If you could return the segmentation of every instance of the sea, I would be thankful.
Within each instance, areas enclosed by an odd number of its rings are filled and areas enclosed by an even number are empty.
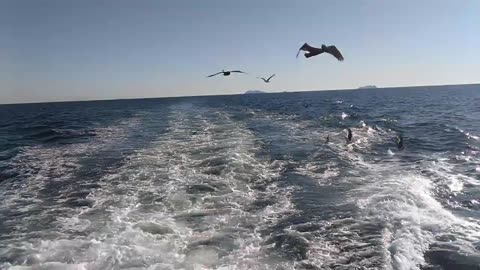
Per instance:
[[[207,269],[230,270],[238,269],[313,270],[321,269],[454,270],[480,269],[480,85],[396,88],[149,99],[0,105],[0,270],[102,270],[106,269],[139,270]],[[404,147],[400,150],[396,142],[399,136],[403,137]],[[353,135],[351,143],[345,139],[347,127]]]

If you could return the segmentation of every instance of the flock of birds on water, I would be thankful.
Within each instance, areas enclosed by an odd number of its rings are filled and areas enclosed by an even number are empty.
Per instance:
[[[339,62],[344,60],[342,53],[338,50],[336,46],[333,45],[327,46],[323,43],[320,48],[314,47],[306,43],[304,43],[299,49],[296,56],[297,58],[301,51],[305,51],[304,58],[310,58],[319,55],[323,53],[327,53],[335,57]],[[223,70],[216,73],[206,77],[212,77],[221,74],[224,76],[228,76],[234,73],[249,74],[240,70],[233,70],[227,71]],[[404,141],[402,136],[400,134],[397,138],[396,142],[398,150],[404,150]],[[345,138],[347,143],[352,142],[353,135],[351,129],[347,127],[347,135]],[[267,78],[261,77],[256,78],[263,80],[265,83],[269,83],[271,79],[276,75],[274,74]],[[327,135],[326,139],[326,143],[329,143],[330,138]]]

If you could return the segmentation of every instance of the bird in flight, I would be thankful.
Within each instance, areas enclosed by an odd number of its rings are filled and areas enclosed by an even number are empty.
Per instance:
[[[299,48],[299,49],[296,56],[298,58],[300,51],[305,51],[307,52],[303,55],[307,58],[308,58],[324,53],[328,53],[332,55],[339,61],[343,61],[345,59],[344,58],[341,53],[334,45],[328,46],[322,44],[321,48],[312,47],[306,43]]]
[[[272,75],[267,79],[258,77],[256,78],[261,79],[266,83],[269,83],[271,78],[272,78],[276,75],[274,74]]]
[[[221,70],[223,71],[207,76],[208,77],[212,77],[223,73],[224,76],[228,76],[232,73],[241,73],[246,74],[248,73],[238,70],[227,71]]]

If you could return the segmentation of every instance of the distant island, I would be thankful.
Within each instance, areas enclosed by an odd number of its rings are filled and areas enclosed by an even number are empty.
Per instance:
[[[244,93],[246,94],[257,94],[268,93],[260,90],[249,90]]]
[[[365,86],[360,87],[357,89],[374,89],[378,87],[374,85],[367,85]]]

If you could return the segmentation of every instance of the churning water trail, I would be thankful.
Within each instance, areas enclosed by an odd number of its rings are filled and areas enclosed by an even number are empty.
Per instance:
[[[103,102],[62,105],[24,105],[0,107],[0,113],[9,115],[0,121],[0,269],[335,269],[380,269],[395,270],[480,269],[480,143],[477,137],[480,133],[478,102],[480,98],[478,91],[447,88],[433,91],[413,90],[330,92]],[[399,134],[405,138],[405,149],[399,150],[394,142]],[[346,127],[353,131],[352,142],[346,143]]]
[[[252,133],[238,123],[232,122],[224,112],[204,110],[186,104],[173,108],[168,120],[169,128],[145,149],[138,149],[128,156],[121,166],[108,171],[94,184],[97,188],[92,192],[75,190],[75,195],[83,195],[85,199],[74,201],[79,210],[60,217],[50,216],[55,219],[57,235],[54,239],[33,239],[24,247],[7,246],[7,256],[16,256],[13,262],[39,265],[46,268],[57,267],[88,269],[108,269],[144,267],[172,267],[186,269],[195,269],[199,267],[227,267],[231,269],[265,269],[270,265],[286,263],[269,255],[261,235],[262,230],[274,225],[277,219],[293,211],[289,198],[289,190],[278,187],[274,181],[283,165],[256,156],[260,150]],[[62,175],[68,176],[63,170]]]

